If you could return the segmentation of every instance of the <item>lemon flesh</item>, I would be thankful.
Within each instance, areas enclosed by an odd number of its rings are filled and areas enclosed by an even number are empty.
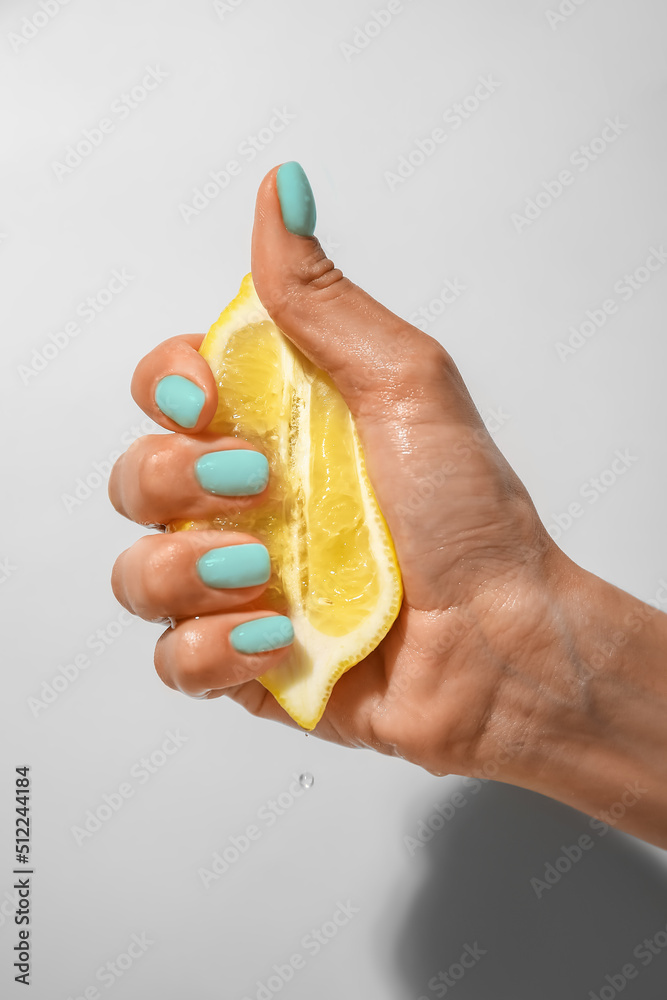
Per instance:
[[[269,485],[258,507],[208,521],[181,521],[172,525],[173,530],[215,528],[251,533],[268,548],[273,572],[261,601],[262,607],[290,617],[296,635],[287,659],[258,678],[297,723],[310,731],[320,720],[336,680],[377,646],[397,616],[402,598],[401,578],[393,543],[367,474],[362,449],[350,410],[328,375],[314,366],[282,333],[261,304],[249,273],[243,280],[239,292],[207,334],[199,350],[211,367],[219,388],[218,409],[208,429],[253,444],[266,455],[270,466]]]

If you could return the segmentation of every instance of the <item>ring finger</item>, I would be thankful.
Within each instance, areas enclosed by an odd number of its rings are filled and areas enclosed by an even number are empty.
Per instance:
[[[214,530],[198,530],[146,536],[135,543],[118,557],[112,571],[112,589],[118,601],[131,612],[148,621],[162,621],[168,618],[181,619],[239,608],[260,597],[272,575],[268,550],[252,536],[235,532],[222,532]]]

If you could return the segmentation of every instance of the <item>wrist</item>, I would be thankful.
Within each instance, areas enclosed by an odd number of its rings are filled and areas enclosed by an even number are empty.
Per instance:
[[[523,653],[519,653],[505,687],[505,712],[510,720],[510,705],[519,705],[522,724],[506,724],[507,732],[514,732],[516,752],[512,753],[500,778],[544,794],[667,848],[667,756],[665,749],[667,710],[667,616],[572,563],[560,550],[554,548],[546,562],[542,588],[534,588],[529,598],[532,637],[526,634]]]

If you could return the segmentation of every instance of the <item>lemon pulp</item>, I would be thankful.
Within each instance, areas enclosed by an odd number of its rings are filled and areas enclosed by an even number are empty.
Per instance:
[[[329,375],[318,369],[283,335],[261,304],[249,273],[243,280],[240,291],[206,335],[200,350],[215,375],[219,390],[218,409],[208,429],[253,444],[267,456],[270,469],[269,484],[259,507],[207,521],[179,521],[170,526],[173,530],[211,528],[248,532],[268,547],[273,573],[262,598],[262,607],[290,616],[296,636],[287,659],[258,678],[294,720],[306,729],[313,729],[322,715],[334,685],[341,675],[377,646],[397,616],[402,598],[401,578],[392,539],[370,484],[352,415]]]

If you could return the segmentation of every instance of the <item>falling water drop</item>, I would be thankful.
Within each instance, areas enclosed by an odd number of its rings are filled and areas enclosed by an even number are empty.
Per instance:
[[[301,786],[307,789],[311,787],[314,783],[314,776],[308,772],[304,772],[299,777],[299,782]]]

